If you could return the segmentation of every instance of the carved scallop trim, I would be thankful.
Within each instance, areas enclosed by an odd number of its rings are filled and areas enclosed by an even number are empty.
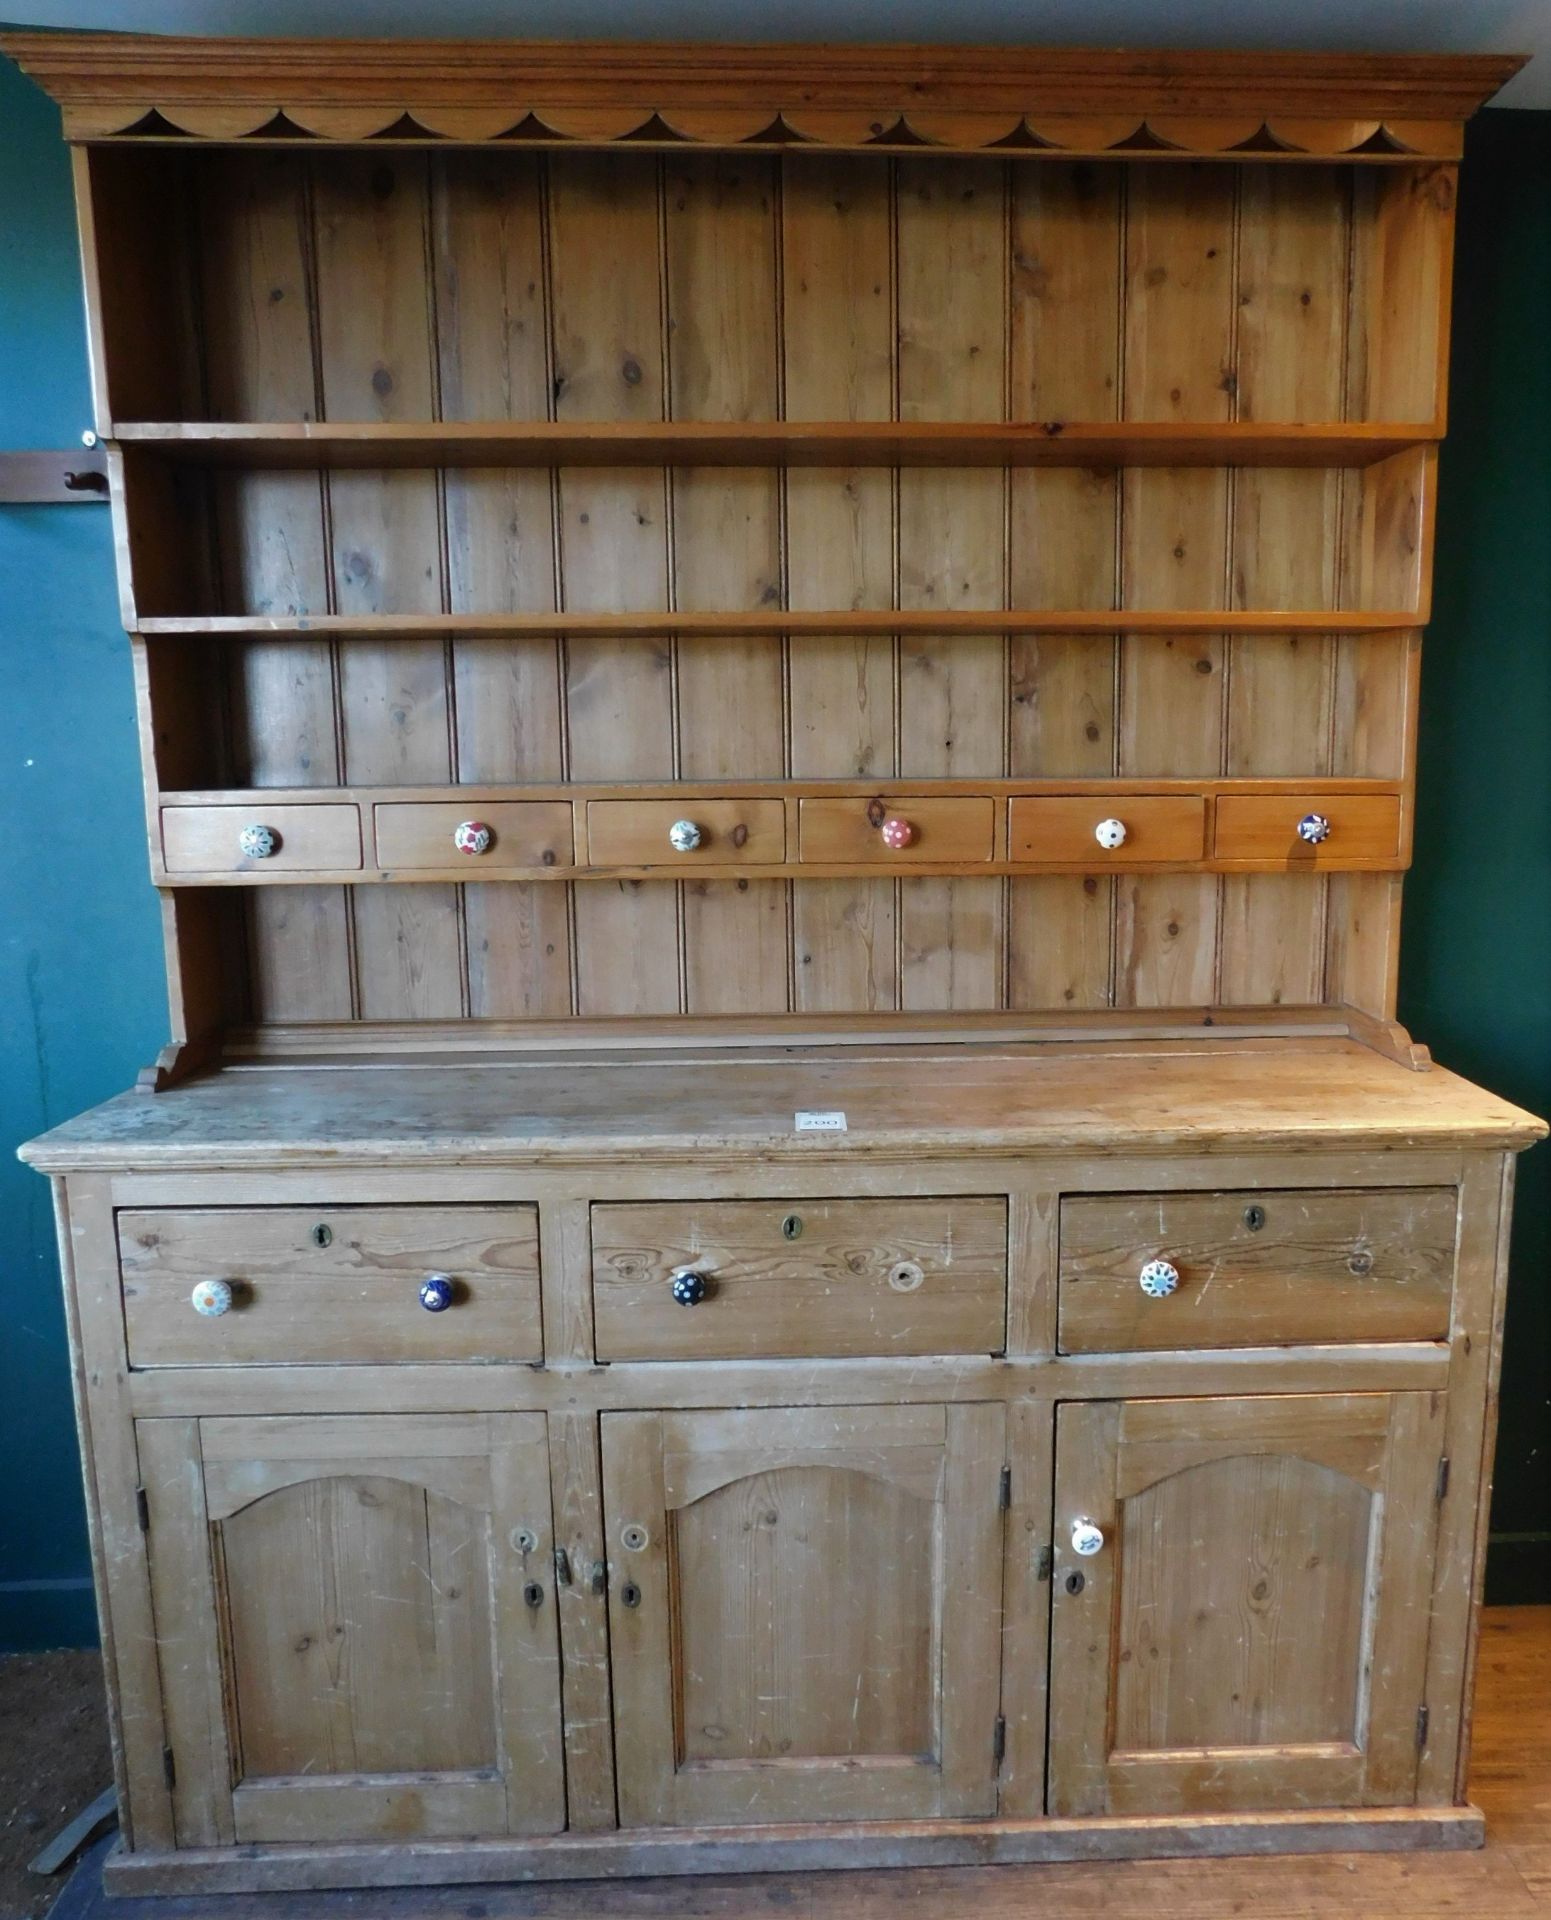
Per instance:
[[[909,114],[797,109],[768,113],[753,109],[538,107],[521,109],[430,105],[327,106],[304,103],[208,105],[171,102],[148,110],[142,103],[69,107],[64,131],[73,140],[190,138],[226,142],[298,139],[360,144],[371,140],[502,142],[592,146],[619,143],[767,148],[788,146],[890,151],[904,149],[1048,151],[1084,155],[1156,154],[1195,157],[1258,153],[1328,158],[1351,156],[1457,159],[1462,147],[1462,127],[1457,121],[1241,116],[1003,114],[922,110]]]

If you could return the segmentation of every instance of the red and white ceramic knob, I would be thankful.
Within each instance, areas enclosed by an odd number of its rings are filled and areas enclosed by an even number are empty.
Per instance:
[[[889,816],[884,819],[879,830],[883,844],[891,850],[901,850],[909,847],[916,839],[916,831],[910,820],[897,816]]]
[[[492,830],[488,824],[477,820],[465,820],[458,825],[453,836],[456,849],[461,853],[474,856],[481,855],[488,851],[493,839]]]

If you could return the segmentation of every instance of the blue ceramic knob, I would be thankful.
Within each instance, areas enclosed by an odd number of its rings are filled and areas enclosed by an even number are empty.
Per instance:
[[[707,1288],[705,1276],[691,1268],[684,1268],[675,1271],[672,1277],[671,1287],[673,1298],[680,1304],[687,1307],[698,1305],[706,1296]]]
[[[1299,838],[1307,844],[1320,844],[1328,838],[1331,830],[1329,818],[1317,812],[1311,812],[1300,819],[1297,829]]]
[[[451,1277],[444,1274],[431,1274],[423,1282],[419,1291],[420,1304],[429,1312],[441,1312],[452,1306],[454,1290]]]

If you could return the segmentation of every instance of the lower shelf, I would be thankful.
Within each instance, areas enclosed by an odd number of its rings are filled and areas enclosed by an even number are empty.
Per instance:
[[[1440,1851],[1479,1848],[1485,1840],[1484,1816],[1474,1806],[1124,1818],[798,1825],[749,1829],[638,1830],[497,1841],[425,1842],[408,1845],[271,1846],[140,1854],[116,1849],[104,1866],[104,1884],[112,1895],[175,1895],[655,1876],[1021,1864],[1055,1862],[1391,1851]]]

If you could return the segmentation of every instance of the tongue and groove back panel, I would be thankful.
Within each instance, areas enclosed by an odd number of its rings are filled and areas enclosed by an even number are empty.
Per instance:
[[[204,709],[153,727],[160,788],[304,788],[735,780],[1380,777],[1403,785],[1408,819],[1418,632],[1215,631],[1219,610],[1426,612],[1433,454],[1422,446],[1365,466],[481,466],[184,472],[179,561],[136,567],[139,615],[932,610],[1199,611],[1200,631],[1002,632],[450,636],[142,641],[146,683],[187,664],[219,682]],[[106,339],[114,418],[384,422],[940,421],[1409,422],[1424,441],[1439,423],[1453,182],[1451,167],[749,152],[125,150],[90,155],[104,286],[148,272],[135,246],[163,218],[157,285],[189,348],[139,366]],[[180,903],[244,957],[235,1013],[259,1023],[1351,1004],[1391,1013],[1399,874],[1290,871],[253,886]],[[130,458],[131,510],[149,514],[153,482]],[[132,285],[104,293],[108,314],[135,305]]]

